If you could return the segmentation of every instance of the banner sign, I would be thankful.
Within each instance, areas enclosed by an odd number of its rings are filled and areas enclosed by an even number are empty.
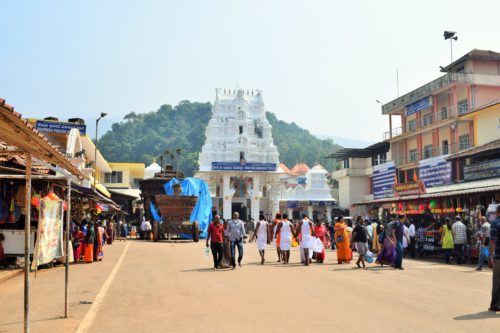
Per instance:
[[[411,104],[406,106],[406,108],[405,115],[408,116],[416,113],[420,111],[431,107],[432,105],[432,100],[431,96],[429,96],[415,102]]]
[[[373,167],[372,186],[372,192],[375,200],[377,199],[388,198],[393,197],[394,192],[393,187],[395,182],[396,172],[396,167],[393,161],[378,165]]]
[[[212,171],[230,171],[257,172],[276,171],[277,165],[273,163],[249,163],[227,162],[212,162]]]
[[[52,262],[53,259],[64,256],[63,245],[63,200],[40,200],[40,216],[38,224],[37,238],[33,257],[32,268],[34,271],[38,266]]]
[[[286,208],[288,208],[295,209],[300,208],[300,204],[299,201],[287,201]]]
[[[500,159],[496,159],[494,160],[486,161],[465,166],[464,169],[464,180],[472,180],[485,178],[500,177]]]
[[[439,186],[446,185],[452,183],[452,162],[446,160],[447,155],[427,159],[419,161],[419,179],[423,181],[426,188],[435,186]]]
[[[309,205],[318,206],[332,206],[336,203],[333,201],[309,201]]]
[[[394,185],[394,189],[395,195],[400,197],[402,196],[406,196],[423,194],[426,192],[424,183],[420,180],[416,182],[403,183],[399,183]]]
[[[42,132],[61,133],[68,134],[71,130],[71,129],[75,128],[79,130],[81,135],[86,135],[86,125],[75,123],[66,123],[50,121],[44,121],[38,120],[36,123],[36,129]]]

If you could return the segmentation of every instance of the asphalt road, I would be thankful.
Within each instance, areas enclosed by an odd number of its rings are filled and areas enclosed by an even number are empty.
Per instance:
[[[101,263],[71,266],[70,318],[62,320],[64,271],[60,269],[41,270],[33,281],[32,302],[32,332],[128,332],[274,332],[278,331],[295,332],[405,332],[497,332],[500,326],[500,315],[487,312],[492,277],[489,271],[477,272],[470,266],[452,266],[434,262],[405,260],[405,271],[372,266],[367,270],[357,270],[354,265],[336,265],[335,253],[327,252],[327,262],[306,267],[299,264],[298,250],[292,251],[291,264],[277,264],[274,248],[267,250],[268,261],[261,267],[255,244],[245,244],[244,266],[235,270],[213,271],[211,257],[205,256],[204,242],[157,243],[138,241],[127,241],[106,248],[105,260]],[[0,284],[0,332],[18,332],[22,330],[22,275]]]

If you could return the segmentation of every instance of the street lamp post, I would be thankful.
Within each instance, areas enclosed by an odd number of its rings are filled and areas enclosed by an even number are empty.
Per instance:
[[[95,170],[94,183],[94,190],[96,186],[97,172],[97,157],[98,139],[98,125],[100,120],[108,114],[104,112],[103,112],[99,115],[101,116],[97,119],[96,120],[96,136],[95,140],[94,159],[94,166]]]

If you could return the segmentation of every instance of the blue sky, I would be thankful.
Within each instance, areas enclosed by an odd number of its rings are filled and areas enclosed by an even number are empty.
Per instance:
[[[56,116],[61,119],[80,117],[86,119],[92,132],[96,116],[103,111],[110,115],[101,122],[104,130],[131,111],[144,112],[156,110],[163,104],[177,104],[180,100],[213,101],[215,87],[263,88],[267,110],[275,112],[280,119],[296,123],[314,133],[377,141],[389,125],[375,100],[386,102],[396,98],[396,67],[399,71],[401,94],[411,90],[439,76],[439,66],[450,62],[449,45],[441,36],[445,29],[459,31],[459,39],[454,47],[455,59],[474,48],[500,50],[499,2],[491,1],[291,1],[263,0],[241,1],[145,1],[3,1],[0,9],[2,13],[0,65],[0,97],[4,98],[26,117]]]

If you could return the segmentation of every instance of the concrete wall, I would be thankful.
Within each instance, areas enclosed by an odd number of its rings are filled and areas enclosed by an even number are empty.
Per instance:
[[[476,60],[472,60],[471,63],[472,63],[473,73],[476,74],[500,75],[500,62],[496,61]]]
[[[496,105],[494,106],[480,111],[475,114],[476,121],[476,125],[477,145],[481,145],[496,140],[500,138],[500,105]]]
[[[350,168],[354,168],[357,169],[357,168],[364,169],[370,167],[371,167],[371,158],[350,158]]]
[[[347,209],[354,203],[363,201],[364,196],[370,194],[370,182],[368,176],[361,177],[343,177],[338,180],[339,184],[339,207]]]
[[[500,87],[475,86],[474,88],[475,92],[475,107],[479,107],[483,105],[487,104],[495,100],[499,100],[500,98]]]

